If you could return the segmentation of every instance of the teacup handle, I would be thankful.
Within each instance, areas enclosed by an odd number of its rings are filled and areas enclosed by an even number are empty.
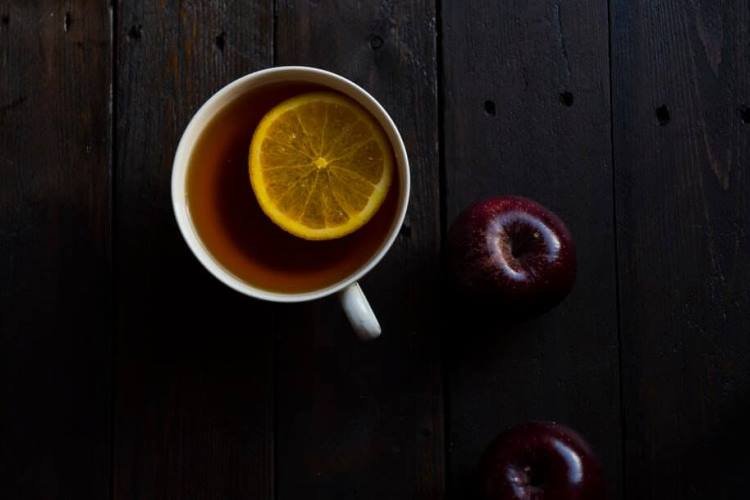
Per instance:
[[[381,327],[367,299],[358,283],[356,282],[339,292],[339,298],[345,313],[352,327],[359,338],[366,341],[376,339],[381,333]]]

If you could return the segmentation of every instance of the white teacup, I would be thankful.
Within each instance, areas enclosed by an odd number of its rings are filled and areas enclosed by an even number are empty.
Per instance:
[[[246,295],[259,299],[277,302],[298,302],[314,300],[337,293],[351,325],[359,337],[366,340],[378,337],[382,331],[379,323],[357,281],[376,266],[392,245],[403,222],[408,204],[410,185],[409,163],[404,144],[396,126],[384,108],[366,91],[351,81],[333,73],[316,68],[297,66],[290,66],[266,69],[249,74],[234,81],[222,88],[203,104],[190,121],[184,132],[178,145],[173,164],[171,189],[174,212],[182,235],[193,253],[209,272],[226,285]],[[187,173],[194,144],[214,116],[229,103],[248,92],[262,86],[284,82],[301,82],[324,86],[354,99],[377,119],[390,141],[395,159],[395,167],[400,178],[397,208],[388,233],[373,256],[346,278],[320,289],[301,293],[282,293],[261,289],[237,277],[218,262],[202,242],[194,226],[186,199],[186,187]]]

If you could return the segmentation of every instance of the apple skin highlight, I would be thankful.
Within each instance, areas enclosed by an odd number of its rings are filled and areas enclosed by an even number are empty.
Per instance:
[[[489,446],[482,457],[479,467],[480,499],[485,500],[604,500],[607,495],[602,469],[600,462],[584,438],[568,427],[552,422],[528,422],[515,427],[499,435]]]
[[[563,221],[549,210],[533,200],[517,196],[499,196],[475,203],[462,212],[452,224],[448,234],[447,246],[448,264],[456,286],[464,296],[501,306],[511,315],[518,316],[538,314],[552,308],[565,298],[572,289],[576,274],[576,252],[572,235]]]

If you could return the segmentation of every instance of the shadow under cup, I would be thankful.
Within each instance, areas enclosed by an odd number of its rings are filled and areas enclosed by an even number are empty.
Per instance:
[[[306,92],[332,89],[326,86],[302,81],[286,81],[264,84],[242,92],[229,101],[207,122],[194,141],[188,160],[185,184],[186,204],[191,222],[201,244],[214,261],[227,272],[256,289],[284,294],[312,292],[330,287],[346,280],[376,257],[399,227],[407,199],[402,199],[404,169],[399,167],[394,156],[393,164],[397,171],[384,203],[370,221],[352,234],[339,239],[323,241],[309,241],[294,236],[277,227],[260,209],[251,187],[248,172],[248,156],[253,132],[261,119],[270,109],[283,100]]]

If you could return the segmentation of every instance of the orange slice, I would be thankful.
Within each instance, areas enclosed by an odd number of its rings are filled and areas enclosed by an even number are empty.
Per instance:
[[[391,184],[393,165],[390,145],[382,129],[372,116],[351,99],[332,92],[314,92],[296,96],[277,105],[265,115],[256,129],[252,139],[249,157],[249,173],[252,187],[261,208],[272,221],[291,234],[309,240],[320,240],[340,238],[355,231],[365,224],[380,208]]]

